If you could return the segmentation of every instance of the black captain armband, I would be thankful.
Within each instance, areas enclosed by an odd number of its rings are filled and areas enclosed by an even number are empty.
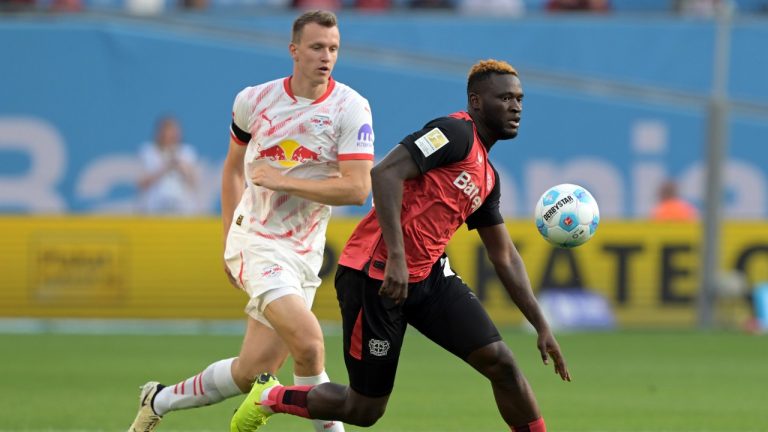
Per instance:
[[[231,130],[235,137],[240,141],[247,144],[251,139],[251,134],[239,128],[234,121],[232,121],[231,128]]]

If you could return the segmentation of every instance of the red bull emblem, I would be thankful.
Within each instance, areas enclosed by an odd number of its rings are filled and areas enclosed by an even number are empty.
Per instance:
[[[260,158],[276,161],[282,166],[287,167],[292,167],[306,162],[311,160],[315,161],[319,160],[319,154],[293,140],[285,140],[272,147],[260,150]]]

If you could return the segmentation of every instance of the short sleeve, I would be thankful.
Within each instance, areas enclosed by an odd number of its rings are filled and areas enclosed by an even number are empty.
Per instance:
[[[488,195],[482,205],[466,219],[467,226],[470,230],[502,224],[504,220],[500,210],[500,199],[501,197],[499,175],[495,168],[493,168],[493,173],[495,177],[494,187]]]
[[[431,121],[420,130],[405,137],[400,144],[406,148],[419,168],[422,174],[433,169],[460,161],[467,157],[474,141],[474,132],[472,123],[464,120],[450,117],[442,117]]]
[[[249,94],[250,86],[240,92],[235,98],[232,110],[232,120],[230,132],[230,136],[237,144],[245,146],[250,142],[251,138],[249,123],[249,116],[250,110],[248,106],[249,104],[247,94]]]
[[[341,119],[340,130],[340,135],[338,143],[338,161],[351,160],[374,160],[374,135],[372,117],[370,106],[367,100],[361,96],[355,93],[346,106]]]

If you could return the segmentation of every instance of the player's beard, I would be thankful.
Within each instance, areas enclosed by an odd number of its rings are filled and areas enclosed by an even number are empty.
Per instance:
[[[506,140],[515,138],[518,134],[518,130],[509,126],[508,121],[498,116],[492,116],[487,122],[491,128],[491,130],[495,131],[498,135],[498,140]]]

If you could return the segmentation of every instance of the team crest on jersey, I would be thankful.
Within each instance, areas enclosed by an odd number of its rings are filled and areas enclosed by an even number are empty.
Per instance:
[[[263,278],[272,278],[276,277],[280,275],[282,271],[282,267],[278,264],[273,264],[262,269],[261,276]]]
[[[333,123],[331,117],[327,115],[322,114],[318,114],[311,117],[309,121],[312,128],[315,133],[320,133],[332,127]]]

